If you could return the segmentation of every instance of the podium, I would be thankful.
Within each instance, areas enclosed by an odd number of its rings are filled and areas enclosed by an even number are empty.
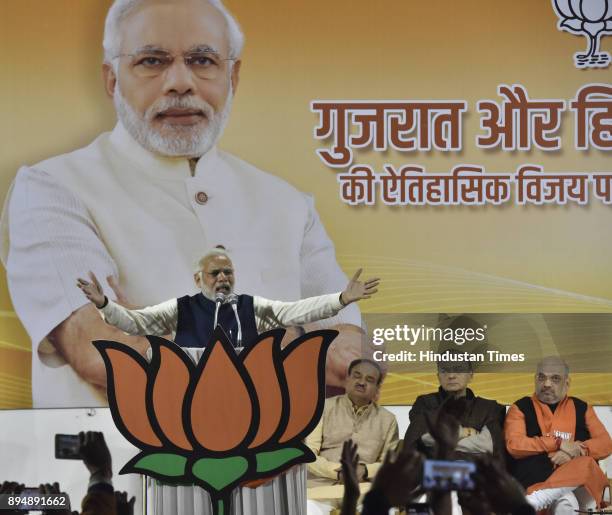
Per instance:
[[[290,468],[267,483],[256,488],[238,487],[233,490],[231,496],[231,515],[306,515],[307,496],[306,487],[306,464],[299,464]],[[210,496],[207,491],[199,486],[176,486],[165,484],[153,478],[143,477],[143,515],[214,515]],[[182,349],[196,366],[202,357],[205,348],[183,348]],[[152,350],[150,347],[147,354],[148,361],[152,360]],[[239,353],[241,349],[233,349]]]
[[[268,483],[255,488],[240,487],[233,490],[231,515],[306,515],[306,465],[302,464],[291,468]],[[164,485],[155,479],[143,477],[143,515],[213,515],[212,507],[209,495],[205,490],[197,486],[174,486]]]

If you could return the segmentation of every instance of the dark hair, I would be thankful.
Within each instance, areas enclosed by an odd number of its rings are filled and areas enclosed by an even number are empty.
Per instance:
[[[378,370],[379,376],[377,381],[377,385],[381,384],[383,377],[383,372],[380,366],[377,362],[370,359],[364,358],[359,358],[361,359],[356,359],[352,361],[349,365],[347,375],[350,375],[353,368],[362,363],[366,363],[371,365]]]

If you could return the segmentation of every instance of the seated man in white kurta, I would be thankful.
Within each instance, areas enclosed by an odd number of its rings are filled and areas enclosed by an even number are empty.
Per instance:
[[[102,134],[87,147],[21,168],[8,195],[0,226],[0,258],[5,266],[13,307],[32,340],[32,401],[34,408],[105,406],[106,375],[102,359],[90,342],[96,339],[118,340],[146,355],[149,343],[144,337],[130,336],[103,322],[95,308],[73,287],[75,277],[84,276],[90,270],[113,287],[107,294],[125,305],[146,306],[196,291],[191,280],[192,264],[204,250],[222,241],[232,253],[233,261],[241,272],[236,289],[286,301],[340,291],[348,281],[337,264],[333,246],[316,213],[312,200],[284,181],[216,148],[229,114],[238,83],[243,36],[235,20],[218,0],[115,0],[107,16],[104,39],[105,60],[103,66],[107,95],[112,96],[119,121],[112,132]],[[332,327],[341,331],[328,352],[326,384],[341,386],[347,362],[362,355],[361,317],[355,303],[332,318],[317,324],[317,328]]]
[[[273,301],[257,296],[242,295],[234,297],[235,271],[229,255],[222,247],[212,250],[200,259],[194,280],[201,293],[170,300],[157,305],[135,310],[128,309],[106,298],[97,277],[92,273],[89,281],[79,277],[76,284],[86,296],[103,314],[106,322],[132,335],[171,335],[176,343],[183,347],[202,347],[207,344],[217,324],[224,328],[235,348],[254,340],[260,332],[278,327],[299,326],[334,316],[343,308],[356,301],[369,298],[378,291],[379,279],[373,278],[362,282],[358,281],[361,270],[356,273],[343,291],[292,302]],[[234,305],[226,300],[234,299]]]

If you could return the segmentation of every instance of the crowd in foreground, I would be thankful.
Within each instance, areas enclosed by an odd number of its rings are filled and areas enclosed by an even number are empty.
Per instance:
[[[80,432],[79,437],[79,453],[89,473],[89,479],[87,492],[81,503],[81,511],[72,510],[70,506],[65,509],[57,509],[57,507],[42,511],[43,515],[105,515],[134,515],[135,496],[128,500],[128,496],[126,492],[115,491],[112,484],[112,460],[110,451],[105,442],[103,434],[99,432]],[[19,495],[24,491],[26,485],[5,480],[0,487],[0,494]],[[62,493],[59,483],[40,484],[39,494],[44,495]],[[0,510],[0,515],[23,515],[27,510]]]

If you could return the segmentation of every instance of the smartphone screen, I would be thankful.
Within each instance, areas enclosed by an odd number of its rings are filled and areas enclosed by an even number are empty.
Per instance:
[[[80,460],[81,458],[79,451],[80,444],[78,435],[56,434],[55,437],[55,459],[69,459]]]
[[[472,475],[476,470],[476,466],[473,462],[461,461],[425,460],[423,467],[423,487],[427,490],[440,490],[444,491],[455,490],[473,490],[475,486]]]

